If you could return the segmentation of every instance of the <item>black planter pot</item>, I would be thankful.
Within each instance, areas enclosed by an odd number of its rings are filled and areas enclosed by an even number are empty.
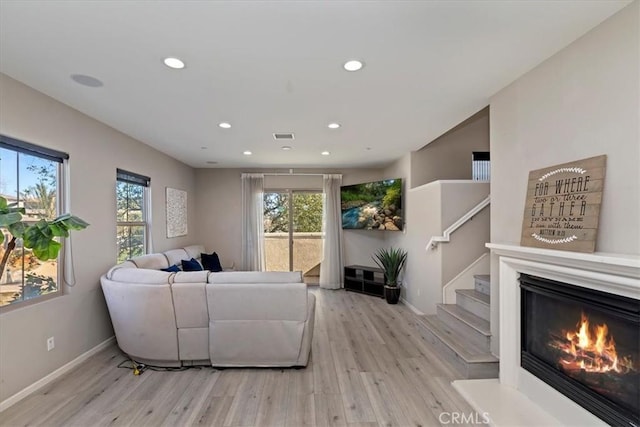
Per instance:
[[[384,293],[387,303],[392,304],[397,304],[399,300],[401,292],[401,288],[398,286],[393,287],[386,285],[384,287]]]

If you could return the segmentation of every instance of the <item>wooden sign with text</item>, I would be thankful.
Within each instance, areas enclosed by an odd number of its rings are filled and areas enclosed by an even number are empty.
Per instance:
[[[581,252],[594,252],[597,232],[605,171],[606,155],[599,156],[537,170],[530,171],[525,205],[521,241],[522,246],[536,247]]]

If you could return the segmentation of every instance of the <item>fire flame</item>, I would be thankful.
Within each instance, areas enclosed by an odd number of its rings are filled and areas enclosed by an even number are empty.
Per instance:
[[[619,373],[626,373],[635,370],[631,358],[627,356],[621,357],[617,354],[615,342],[613,336],[609,334],[608,326],[604,324],[591,327],[587,316],[583,312],[580,321],[576,326],[577,330],[564,332],[565,340],[559,339],[553,340],[549,345],[560,350],[565,354],[559,361],[569,370],[583,370],[587,372],[604,373],[612,371]]]

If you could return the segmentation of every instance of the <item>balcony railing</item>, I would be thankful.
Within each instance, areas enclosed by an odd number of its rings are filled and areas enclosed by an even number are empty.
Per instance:
[[[312,274],[314,268],[318,266],[322,259],[322,253],[323,235],[319,232],[312,233],[306,232],[293,232],[293,271],[301,271],[305,274]],[[267,271],[289,271],[290,260],[289,253],[289,233],[265,233],[265,243],[266,263]]]

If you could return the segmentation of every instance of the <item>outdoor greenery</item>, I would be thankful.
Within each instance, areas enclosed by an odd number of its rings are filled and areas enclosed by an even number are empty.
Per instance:
[[[294,232],[322,232],[322,227],[323,194],[319,193],[315,193],[293,192],[293,214]],[[270,192],[264,194],[264,229],[266,233],[289,232],[289,211],[290,201],[289,193],[285,192],[280,193],[276,192]]]
[[[57,175],[56,163],[48,162],[43,164],[31,164],[25,169],[38,177],[36,183],[28,187],[22,191],[22,198],[25,202],[25,207],[29,210],[29,216],[44,219],[53,219],[56,214]]]
[[[118,181],[116,187],[117,213],[117,242],[118,254],[117,261],[122,262],[130,258],[145,254],[145,232],[146,228],[144,214],[144,186],[126,182]]]

